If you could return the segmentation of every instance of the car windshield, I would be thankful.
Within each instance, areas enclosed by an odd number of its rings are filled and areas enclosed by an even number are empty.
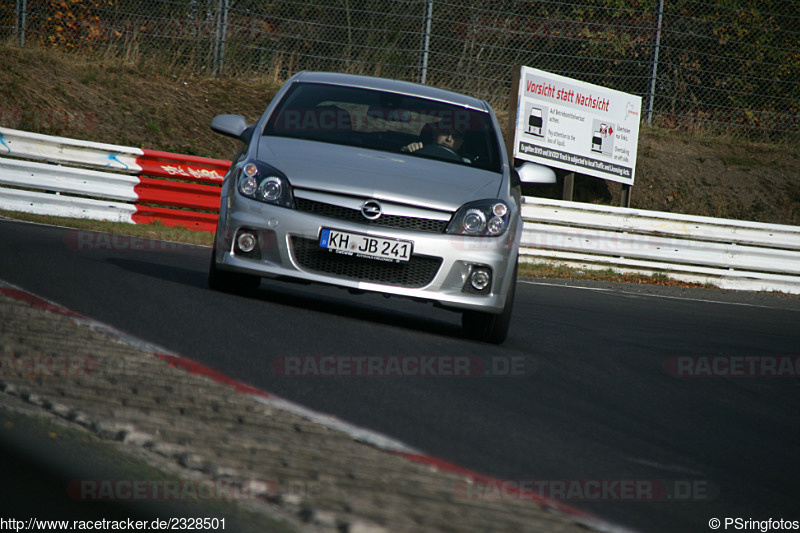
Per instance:
[[[314,83],[298,83],[287,93],[273,113],[265,128],[263,135],[296,138],[362,147],[391,152],[402,152],[497,172],[501,172],[498,139],[488,113],[442,102],[395,93],[360,88]]]

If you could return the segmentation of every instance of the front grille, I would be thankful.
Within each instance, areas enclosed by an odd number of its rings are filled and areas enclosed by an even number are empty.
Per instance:
[[[294,257],[299,265],[306,270],[328,274],[340,278],[357,281],[362,281],[409,288],[419,288],[431,283],[442,263],[441,258],[413,254],[409,261],[396,263],[344,255],[321,248],[316,240],[292,236],[291,243]]]
[[[391,215],[383,215],[376,220],[367,219],[357,210],[301,198],[295,198],[297,210],[331,218],[368,225],[436,233],[444,233],[449,221]]]

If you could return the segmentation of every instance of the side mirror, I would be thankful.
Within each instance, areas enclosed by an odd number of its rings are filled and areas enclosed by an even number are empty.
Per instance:
[[[556,183],[556,174],[551,168],[531,162],[524,162],[518,167],[516,169],[522,183],[548,184],[552,184]]]
[[[215,116],[211,123],[211,129],[215,132],[247,142],[250,139],[245,139],[244,136],[248,129],[248,125],[246,119],[240,115],[223,114]]]

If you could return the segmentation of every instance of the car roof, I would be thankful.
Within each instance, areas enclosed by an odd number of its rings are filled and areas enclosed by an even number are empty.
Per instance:
[[[294,76],[291,81],[297,82],[316,83],[349,86],[392,92],[435,100],[466,107],[485,112],[489,112],[489,106],[485,101],[458,93],[430,86],[404,81],[376,77],[328,72],[320,72],[304,71]]]

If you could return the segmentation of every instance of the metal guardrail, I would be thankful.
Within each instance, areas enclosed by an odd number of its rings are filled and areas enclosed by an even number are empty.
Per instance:
[[[800,227],[686,215],[527,197],[523,212],[524,225],[521,253],[525,261],[554,262],[574,267],[645,273],[663,273],[677,279],[712,284],[729,289],[778,291],[800,293]]]
[[[219,206],[219,190],[225,173],[231,163],[227,161],[49,136],[0,127],[0,208],[31,213],[147,224],[157,220],[168,226],[182,225],[190,229],[214,232]]]
[[[800,293],[800,227],[675,214],[530,197],[526,197],[522,212],[524,224],[520,254],[523,261],[554,262],[573,266],[648,273],[659,272],[687,281],[708,282],[724,288]],[[166,225],[182,225],[199,231],[215,231],[221,182],[230,162],[49,136],[0,128],[0,209],[63,216],[140,223],[160,220]],[[145,173],[159,178],[141,177]]]

